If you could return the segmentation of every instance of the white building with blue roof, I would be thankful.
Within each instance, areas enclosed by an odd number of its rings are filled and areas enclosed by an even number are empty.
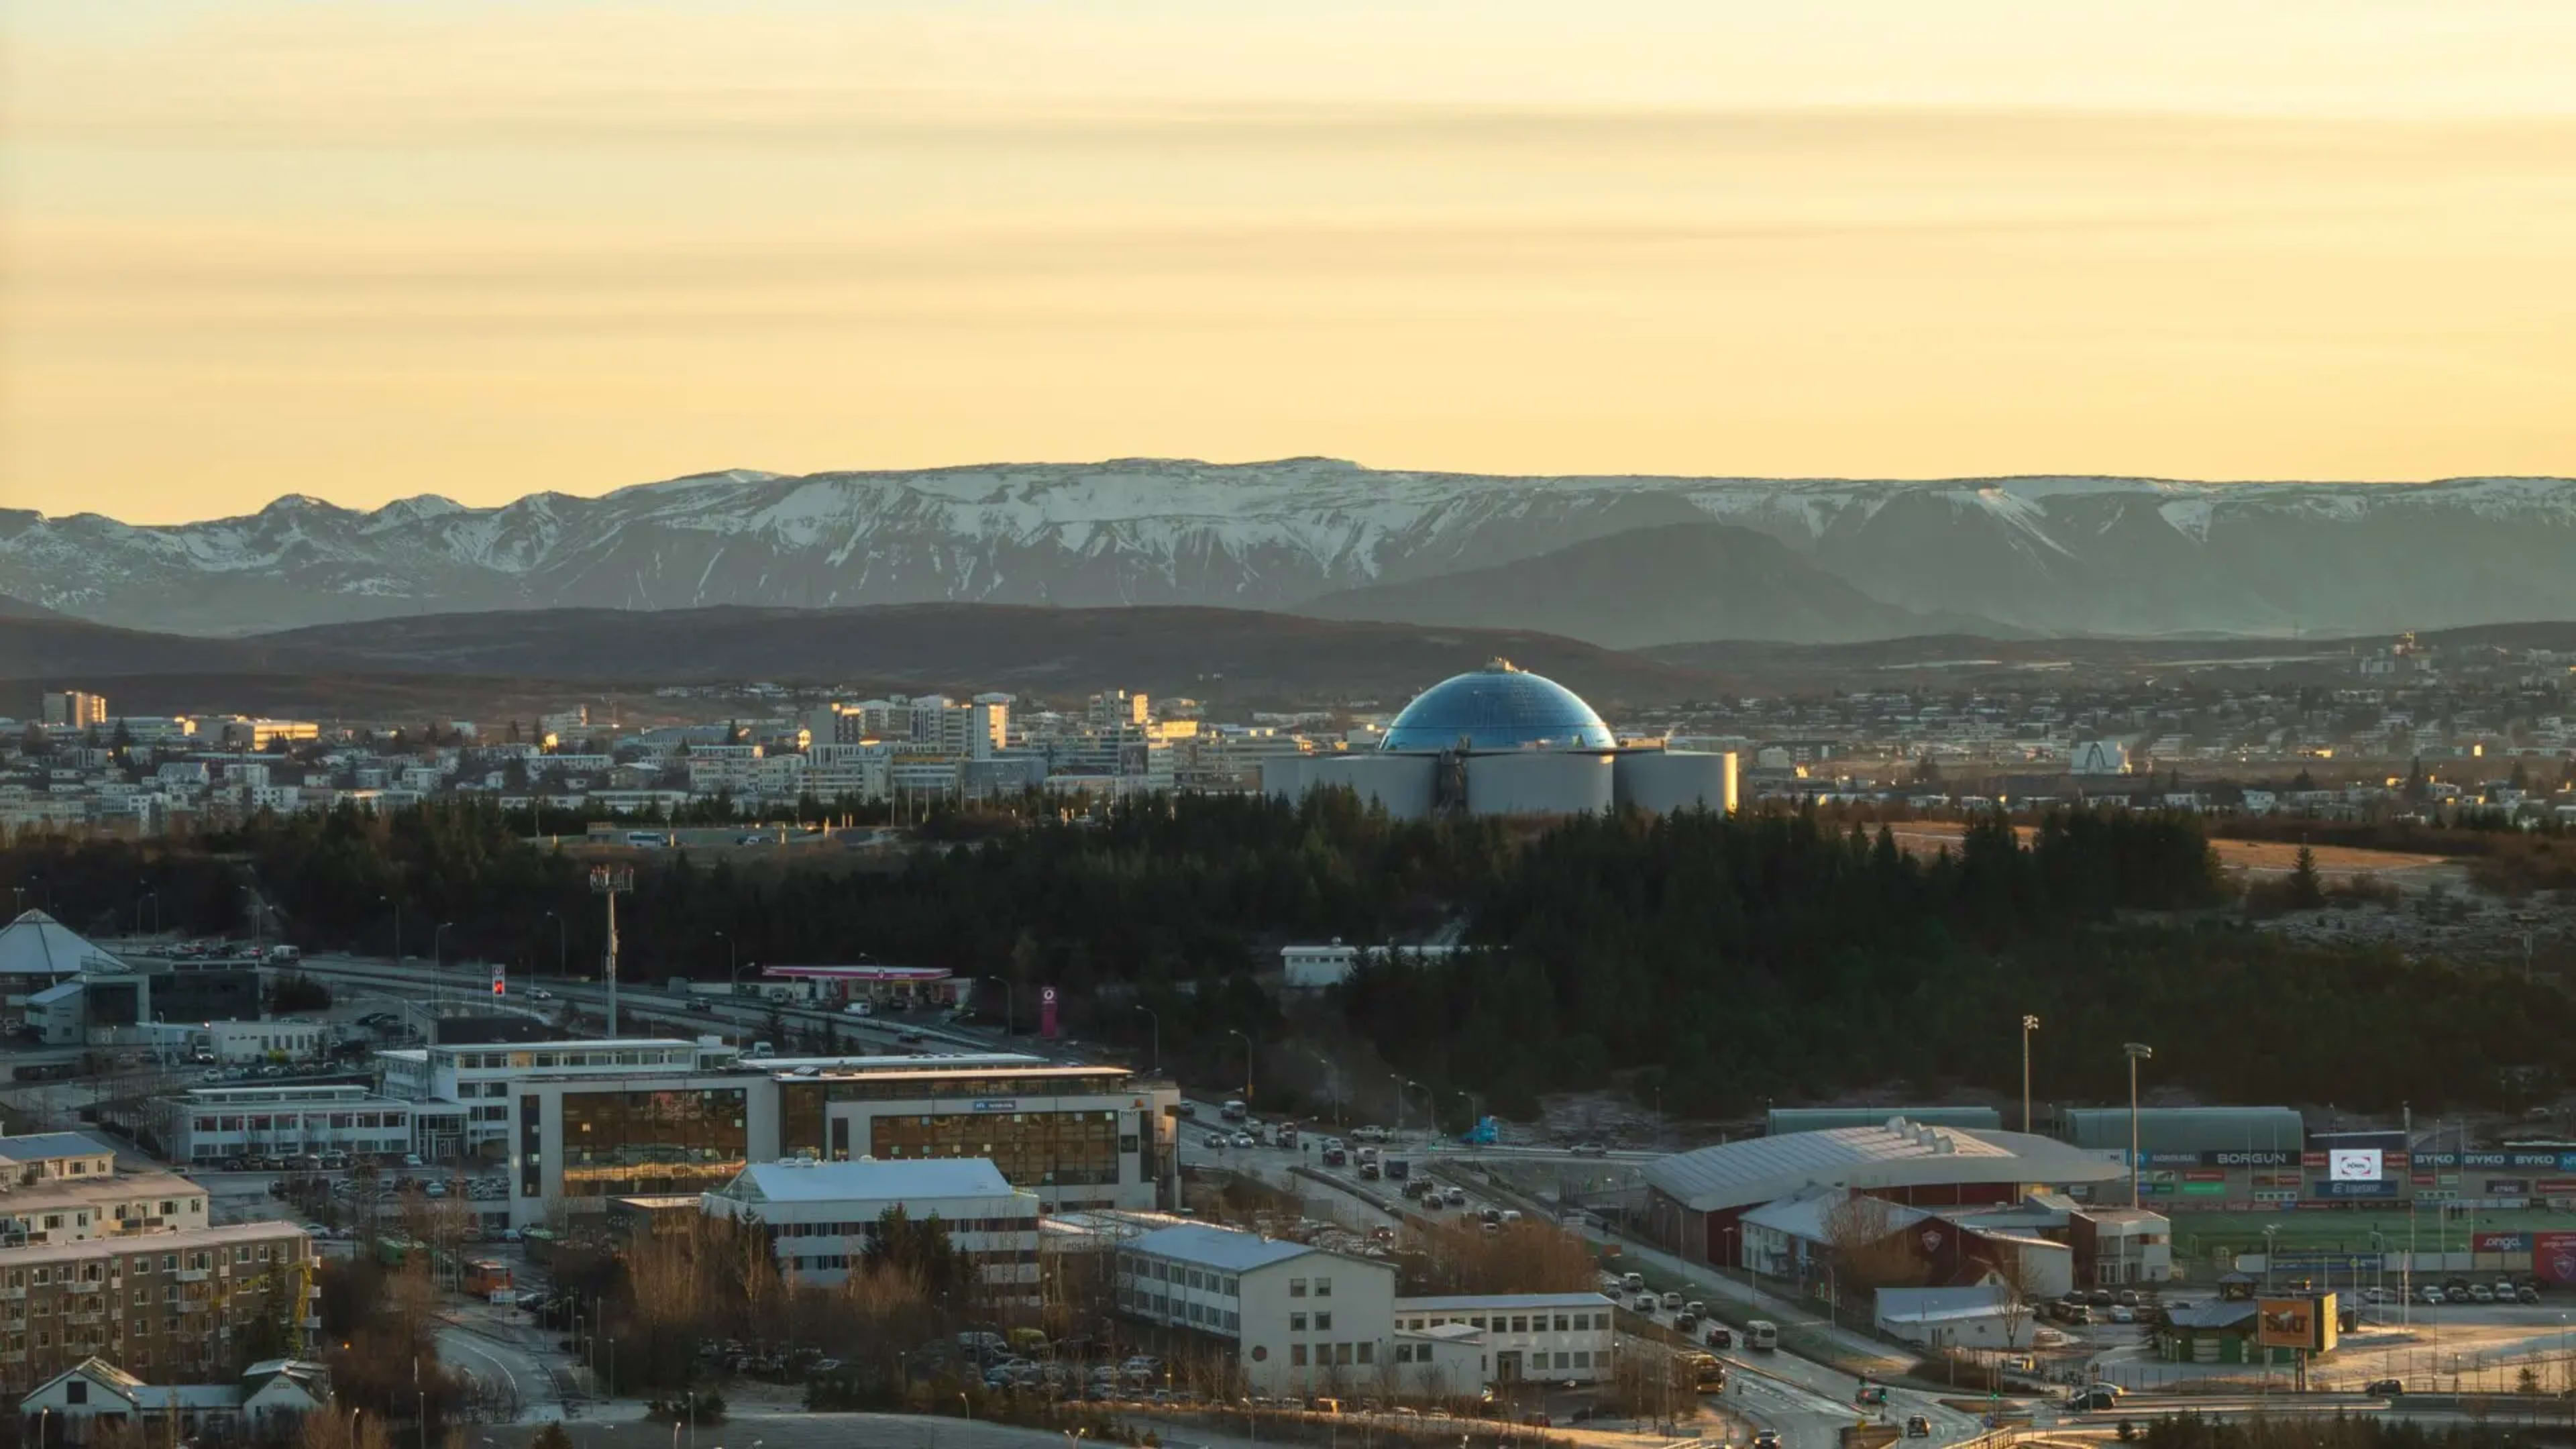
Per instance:
[[[990,1159],[825,1162],[797,1159],[751,1165],[720,1189],[701,1195],[701,1211],[709,1217],[758,1222],[771,1230],[782,1275],[791,1281],[825,1287],[841,1284],[862,1261],[882,1215],[898,1206],[915,1221],[936,1218],[946,1228],[951,1246],[967,1258],[988,1288],[1037,1292],[1040,1205],[1036,1194],[1013,1189]]]

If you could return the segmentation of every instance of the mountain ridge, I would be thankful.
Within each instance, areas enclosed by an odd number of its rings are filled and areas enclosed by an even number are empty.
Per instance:
[[[792,475],[733,468],[632,485],[595,498],[542,490],[484,508],[425,493],[364,511],[288,494],[253,514],[164,527],[0,509],[0,591],[67,615],[135,627],[236,635],[353,618],[559,607],[851,606],[927,602],[1292,609],[1333,595],[1513,563],[1613,534],[1708,521],[1752,530],[1880,605],[2045,634],[2376,632],[2563,616],[2576,596],[2576,478],[2468,477],[2413,483],[2200,482],[2087,475],[1911,480],[1482,475],[1369,469],[1339,459],[1299,458],[1235,465],[1155,458]]]

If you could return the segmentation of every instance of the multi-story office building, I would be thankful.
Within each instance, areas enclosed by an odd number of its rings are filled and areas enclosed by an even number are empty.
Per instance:
[[[155,1102],[149,1115],[169,1158],[207,1168],[234,1161],[275,1160],[335,1154],[397,1163],[415,1151],[414,1117],[437,1111],[437,1106],[377,1096],[357,1084],[196,1088]]]
[[[720,1189],[702,1195],[702,1210],[707,1216],[758,1222],[770,1230],[783,1277],[814,1286],[838,1286],[863,1256],[885,1211],[899,1207],[915,1222],[935,1218],[946,1228],[951,1245],[968,1260],[987,1289],[1012,1298],[1035,1295],[1038,1282],[1039,1198],[1033,1193],[1013,1188],[990,1161],[833,1162],[795,1159],[751,1166]]]
[[[726,1070],[641,1069],[585,1078],[529,1074],[510,1083],[512,1223],[538,1225],[557,1213],[597,1214],[612,1197],[714,1191],[754,1163],[807,1155],[822,1161],[985,1158],[1014,1186],[1035,1194],[1046,1211],[1154,1207],[1174,1193],[1173,1086],[1114,1066],[1066,1066],[1022,1053],[930,1057],[833,1057],[745,1062]]]
[[[313,1255],[307,1234],[289,1223],[263,1222],[156,1232],[0,1249],[0,1392],[18,1394],[94,1354],[135,1373],[202,1378],[234,1372],[251,1359],[301,1344],[310,1327]]]
[[[738,1049],[713,1038],[643,1038],[496,1044],[439,1045],[377,1052],[384,1094],[422,1104],[453,1104],[456,1109],[415,1134],[416,1148],[427,1161],[502,1161],[510,1155],[510,1087],[518,1081],[632,1076],[640,1071],[691,1072],[720,1069],[737,1059]]]

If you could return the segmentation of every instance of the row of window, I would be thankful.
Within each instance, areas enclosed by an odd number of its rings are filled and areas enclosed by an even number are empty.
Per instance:
[[[333,1130],[407,1128],[409,1121],[407,1112],[349,1112],[253,1115],[197,1115],[193,1121],[194,1130],[199,1134],[286,1131],[308,1131]]]
[[[1374,1341],[1320,1343],[1312,1346],[1311,1365],[1309,1345],[1302,1343],[1290,1344],[1290,1366],[1295,1367],[1365,1366],[1374,1364]]]
[[[58,1269],[48,1265],[7,1269],[8,1288],[43,1287],[58,1281],[65,1283],[103,1281],[110,1260],[104,1258],[77,1264],[65,1264]],[[266,1263],[273,1260],[294,1261],[300,1256],[294,1243],[235,1244],[231,1257],[235,1264]],[[183,1256],[189,1270],[209,1270],[223,1257],[223,1249],[158,1254],[162,1271],[175,1272],[181,1269]],[[151,1274],[155,1255],[146,1252],[126,1259],[126,1271],[138,1276]]]
[[[472,1070],[570,1066],[695,1066],[695,1050],[655,1049],[526,1052],[461,1052],[454,1055],[456,1068]]]
[[[1490,1330],[1497,1332],[1524,1333],[1551,1331],[1551,1316],[1546,1314],[1497,1315],[1490,1315]],[[1558,1333],[1604,1331],[1611,1327],[1611,1314],[1604,1313],[1553,1314],[1553,1331]],[[1489,1315],[1434,1315],[1397,1319],[1395,1327],[1418,1331],[1428,1327],[1462,1322],[1481,1330],[1489,1328]]]
[[[774,1230],[779,1237],[847,1237],[872,1235],[878,1226],[875,1220],[846,1222],[792,1223],[775,1225]],[[952,1220],[938,1219],[935,1213],[931,1218],[941,1222],[950,1233],[1031,1233],[1038,1230],[1038,1220],[1033,1216],[960,1219]]]
[[[1132,1277],[1170,1283],[1180,1287],[1217,1293],[1227,1297],[1239,1297],[1239,1278],[1146,1256],[1128,1255],[1122,1269]],[[1298,1280],[1293,1296],[1303,1296],[1303,1280]],[[1329,1295],[1329,1280],[1325,1280],[1325,1294]]]

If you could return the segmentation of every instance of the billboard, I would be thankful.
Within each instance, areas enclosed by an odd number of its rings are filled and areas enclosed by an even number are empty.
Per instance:
[[[2328,1153],[2328,1179],[2334,1182],[2375,1182],[2383,1176],[2383,1153],[2376,1148],[2337,1148]]]
[[[2576,1284],[2576,1232],[2537,1232],[2532,1234],[2533,1274],[2543,1281],[2558,1284]]]
[[[2332,1350],[2337,1340],[2337,1298],[2332,1292],[2312,1297],[2290,1298],[2265,1298],[2258,1300],[2257,1343],[2266,1348],[2285,1348],[2321,1354]]]
[[[2473,1234],[2472,1249],[2474,1253],[2513,1253],[2530,1251],[2532,1244],[2531,1235],[2519,1232],[2481,1232]]]

